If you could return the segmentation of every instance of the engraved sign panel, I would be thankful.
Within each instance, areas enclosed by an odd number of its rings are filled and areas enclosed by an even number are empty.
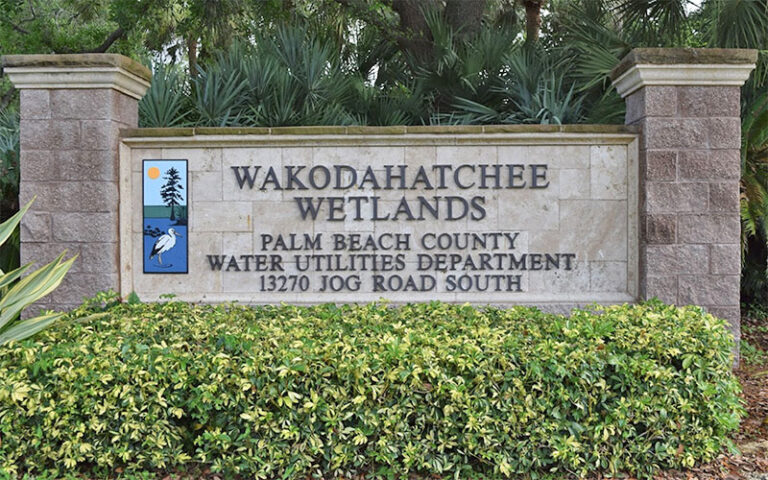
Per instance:
[[[134,193],[151,158],[188,159],[189,219],[182,234],[189,245],[188,275],[175,276],[131,268],[141,262],[143,249],[132,247],[146,235],[146,227],[135,213],[121,239],[123,248],[130,249],[122,288],[148,300],[169,292],[185,300],[266,303],[364,302],[385,299],[400,302],[436,300],[496,304],[527,303],[568,307],[578,304],[634,301],[637,296],[637,192],[636,137],[630,134],[524,135],[425,135],[199,136],[183,139],[131,138],[121,153],[132,170],[122,172]],[[142,202],[141,196],[122,200],[126,212]]]

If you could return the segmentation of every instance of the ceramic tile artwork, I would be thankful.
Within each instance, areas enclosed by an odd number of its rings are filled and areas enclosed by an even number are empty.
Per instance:
[[[142,161],[142,187],[141,210],[143,219],[141,235],[143,274],[188,274],[188,227],[189,213],[187,197],[188,187],[187,160],[164,160],[148,159]]]

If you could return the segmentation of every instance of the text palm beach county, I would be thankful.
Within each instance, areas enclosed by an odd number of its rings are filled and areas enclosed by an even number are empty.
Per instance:
[[[326,237],[321,233],[311,234],[259,235],[262,252],[282,252],[276,253],[221,255],[207,255],[208,264],[213,271],[236,272],[268,272],[274,275],[258,277],[260,291],[342,291],[359,291],[366,283],[361,275],[367,274],[368,288],[374,292],[403,291],[433,291],[442,285],[446,292],[489,291],[523,292],[522,275],[510,272],[530,271],[573,270],[576,255],[572,253],[514,253],[520,232],[448,233],[427,233],[421,234],[416,242],[409,233],[383,233],[379,234],[333,233]],[[314,279],[319,283],[315,285],[305,272],[329,272]],[[289,256],[284,252],[307,252]],[[420,249],[425,253],[414,253],[412,249]]]
[[[359,169],[349,165],[316,166],[287,165],[282,168],[254,166],[231,166],[239,189],[289,191],[323,190],[332,191],[346,191],[353,189],[364,191],[395,190],[411,191],[418,190],[459,192],[469,190],[544,189],[549,186],[547,164],[436,164],[429,167],[410,168],[406,165],[369,166]],[[450,195],[417,196],[408,200],[405,195],[387,210],[379,195],[346,195],[298,196],[294,197],[302,219],[340,221],[348,220],[347,206],[351,206],[350,216],[352,220],[392,221],[433,219],[454,221],[466,218],[476,221],[486,218],[485,199],[483,195],[462,196]]]

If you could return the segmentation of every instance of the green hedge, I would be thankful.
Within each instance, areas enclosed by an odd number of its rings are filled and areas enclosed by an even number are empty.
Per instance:
[[[295,307],[198,306],[175,302],[163,304],[123,304],[87,318],[63,323],[31,340],[0,348],[0,464],[10,475],[83,471],[90,477],[114,475],[114,471],[178,471],[202,464],[229,477],[302,479],[363,474],[380,478],[406,478],[407,473],[438,474],[437,478],[505,478],[520,473],[561,478],[593,471],[628,472],[645,478],[658,467],[677,467],[712,458],[723,449],[741,414],[737,383],[731,372],[731,339],[722,322],[694,307],[676,308],[657,303],[573,312],[570,318],[542,313],[532,308],[485,309],[436,303],[391,308],[386,305]],[[72,318],[90,313],[84,306]]]

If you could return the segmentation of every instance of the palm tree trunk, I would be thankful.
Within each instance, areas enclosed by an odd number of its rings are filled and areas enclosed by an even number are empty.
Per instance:
[[[523,0],[523,4],[525,8],[526,16],[526,44],[533,44],[537,42],[539,38],[541,26],[541,9],[546,0]]]
[[[191,35],[186,40],[188,51],[189,71],[190,77],[195,78],[197,75],[197,38]]]

